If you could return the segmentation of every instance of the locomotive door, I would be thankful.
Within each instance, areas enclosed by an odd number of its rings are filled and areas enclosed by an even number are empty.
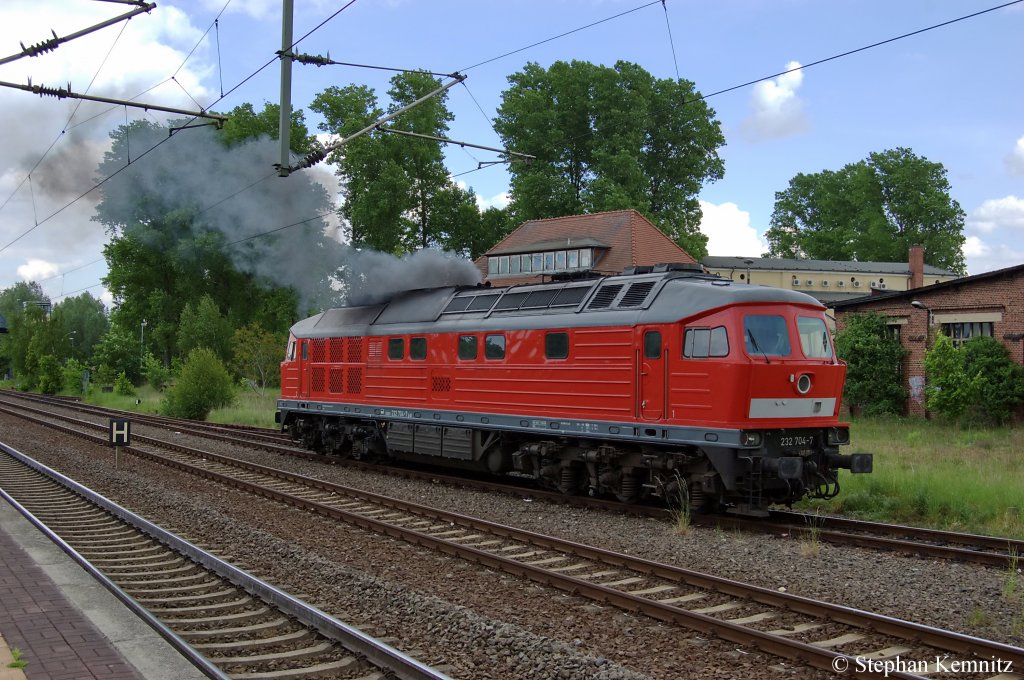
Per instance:
[[[309,354],[309,339],[299,339],[298,341],[300,348],[297,359],[299,378],[299,389],[298,393],[300,398],[305,399],[309,399],[310,377],[310,369],[308,360]]]
[[[662,349],[663,344],[661,331],[654,328],[641,327],[640,347],[637,352],[639,380],[638,386],[639,409],[641,418],[647,420],[658,420],[664,418],[666,381],[665,376],[665,358]]]

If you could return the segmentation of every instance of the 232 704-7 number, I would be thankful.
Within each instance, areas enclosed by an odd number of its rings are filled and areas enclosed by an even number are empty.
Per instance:
[[[784,448],[795,448],[813,446],[814,442],[814,437],[809,435],[807,436],[784,436],[779,438],[779,445]]]

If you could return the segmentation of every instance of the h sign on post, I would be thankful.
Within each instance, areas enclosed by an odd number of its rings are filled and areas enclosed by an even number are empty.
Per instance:
[[[130,446],[130,421],[126,419],[109,419],[109,444],[116,447],[125,446]]]

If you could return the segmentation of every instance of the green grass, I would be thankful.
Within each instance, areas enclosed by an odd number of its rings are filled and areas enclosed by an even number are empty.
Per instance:
[[[216,409],[210,413],[207,419],[210,422],[239,424],[264,427],[276,427],[274,420],[276,408],[276,402],[279,397],[279,389],[268,389],[265,395],[261,396],[250,390],[239,391],[235,403],[227,407]]]
[[[18,648],[11,648],[10,650],[12,661],[6,665],[8,668],[17,669],[24,669],[28,664],[27,660],[24,660],[22,651]]]
[[[802,506],[861,518],[1020,538],[1024,535],[1024,428],[965,429],[954,425],[913,418],[859,418],[851,424],[851,450],[874,453],[874,472],[864,475],[852,475],[844,470],[841,474],[842,493],[830,501],[811,501]]]

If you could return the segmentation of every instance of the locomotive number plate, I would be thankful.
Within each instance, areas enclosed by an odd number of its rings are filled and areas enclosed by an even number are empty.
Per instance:
[[[783,436],[779,437],[779,443],[780,447],[788,449],[795,448],[806,448],[814,446],[814,436],[810,435],[791,435],[789,436]]]

